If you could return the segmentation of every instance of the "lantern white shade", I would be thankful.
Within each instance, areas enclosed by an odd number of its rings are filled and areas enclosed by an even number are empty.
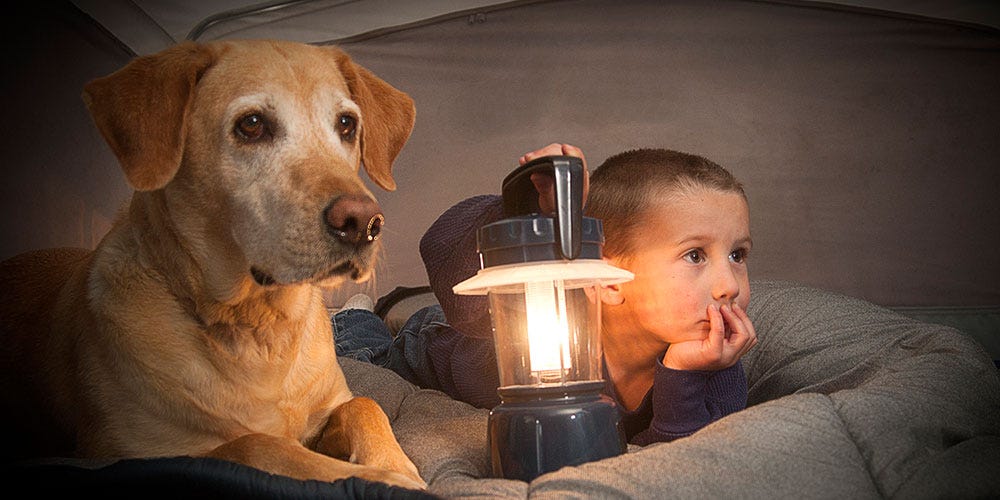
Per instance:
[[[600,259],[578,259],[574,260],[554,260],[512,264],[490,267],[478,271],[476,275],[454,286],[453,292],[460,295],[484,295],[489,292],[508,293],[524,293],[524,284],[531,282],[548,282],[561,280],[565,289],[572,289],[599,284],[607,285],[631,281],[634,277],[633,273],[613,266]]]

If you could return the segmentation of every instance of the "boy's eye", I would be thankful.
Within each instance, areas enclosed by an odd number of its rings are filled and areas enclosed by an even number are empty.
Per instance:
[[[736,263],[742,263],[746,260],[748,252],[746,249],[740,249],[733,251],[730,255],[730,260]]]
[[[700,250],[692,250],[685,254],[683,258],[687,261],[693,264],[698,264],[704,262],[704,257]]]

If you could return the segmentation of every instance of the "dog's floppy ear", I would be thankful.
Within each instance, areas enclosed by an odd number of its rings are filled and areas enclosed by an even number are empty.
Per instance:
[[[186,119],[192,100],[194,87],[200,75],[212,63],[212,56],[206,48],[192,42],[185,42],[155,54],[139,57],[111,75],[91,81],[84,88],[83,99],[101,133],[118,159],[131,186],[140,191],[160,189],[171,180],[180,166],[187,126]]]
[[[344,53],[338,50],[337,63],[348,84],[352,99],[360,106],[362,114],[361,147],[363,164],[370,178],[385,190],[390,191],[395,190],[396,185],[391,173],[392,164],[411,134],[415,118],[414,102],[407,94],[396,89],[363,67],[356,64]]]

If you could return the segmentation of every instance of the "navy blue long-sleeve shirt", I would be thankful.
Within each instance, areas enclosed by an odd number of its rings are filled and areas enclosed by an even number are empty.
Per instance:
[[[497,391],[499,383],[493,338],[489,328],[488,306],[484,297],[455,297],[450,288],[479,271],[479,260],[475,253],[474,233],[479,227],[502,218],[502,197],[484,195],[468,199],[449,209],[430,227],[421,240],[421,251],[432,287],[447,320],[425,330],[426,354],[431,363],[435,385],[450,396],[478,407],[488,408],[500,403]],[[652,387],[637,408],[626,411],[605,370],[605,394],[614,399],[622,411],[622,426],[629,443],[641,445],[669,441],[692,434],[706,425],[727,415],[745,408],[747,399],[747,383],[741,361],[721,371],[685,371],[669,369],[658,362]]]

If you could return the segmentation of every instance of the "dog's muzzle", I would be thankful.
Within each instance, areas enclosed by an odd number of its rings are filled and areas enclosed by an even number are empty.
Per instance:
[[[339,243],[347,248],[341,247],[334,252],[340,256],[335,259],[340,262],[334,267],[325,272],[325,276],[313,276],[313,278],[324,278],[334,276],[349,276],[354,280],[367,273],[367,264],[362,264],[369,259],[363,256],[370,253],[366,247],[374,242],[380,237],[385,220],[378,203],[368,196],[357,194],[345,194],[335,198],[323,212],[323,223],[327,232]],[[251,266],[250,273],[257,284],[263,286],[274,285],[278,283],[274,276],[260,267]]]

